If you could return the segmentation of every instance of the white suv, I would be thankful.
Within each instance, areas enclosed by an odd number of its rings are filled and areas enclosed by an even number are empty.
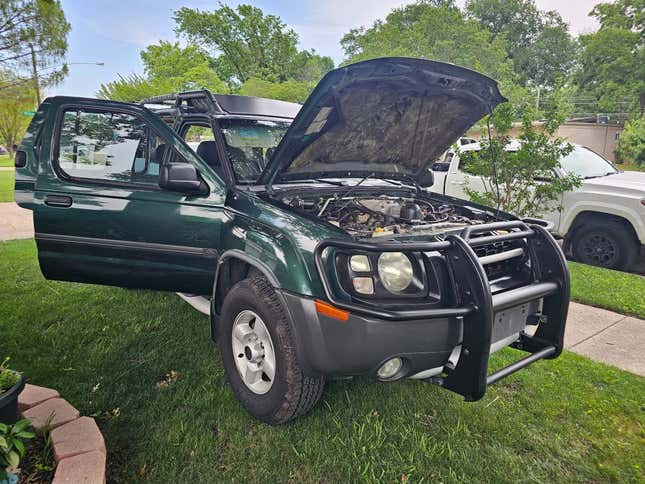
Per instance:
[[[619,171],[607,160],[584,146],[574,145],[574,150],[560,161],[560,168],[555,170],[554,176],[562,176],[569,172],[582,178],[582,185],[574,191],[564,193],[561,201],[562,209],[541,214],[543,218],[554,224],[553,233],[565,239],[565,251],[569,252],[575,260],[594,265],[623,270],[632,268],[636,258],[645,245],[645,173]],[[479,143],[460,144],[456,152],[453,148],[446,152],[441,161],[434,164],[435,182],[430,190],[459,198],[469,199],[465,189],[467,185],[472,190],[484,191],[484,179],[470,173],[458,154],[465,152],[482,149]],[[517,149],[518,144],[514,141],[509,144],[508,150]]]

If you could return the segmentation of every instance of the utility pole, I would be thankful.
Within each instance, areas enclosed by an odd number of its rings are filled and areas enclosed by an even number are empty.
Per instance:
[[[541,86],[539,84],[537,87],[537,88],[536,107],[535,105],[536,111],[539,111],[540,97]]]
[[[29,43],[30,48],[32,65],[32,72],[34,84],[35,92],[36,90],[37,108],[41,102],[40,89],[39,85],[37,65],[36,60],[36,56],[34,50],[33,44]]]

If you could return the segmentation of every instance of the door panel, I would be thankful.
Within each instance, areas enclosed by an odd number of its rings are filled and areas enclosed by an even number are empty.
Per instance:
[[[206,170],[201,161],[157,116],[141,107],[94,100],[69,104],[60,103],[49,113],[57,118],[48,123],[51,142],[41,153],[41,170],[36,183],[34,221],[41,268],[45,276],[52,279],[209,294],[211,290],[222,223],[225,217],[224,204],[225,192],[220,182]],[[209,194],[197,196],[162,190],[158,186],[159,165],[179,159],[196,165],[209,189]]]

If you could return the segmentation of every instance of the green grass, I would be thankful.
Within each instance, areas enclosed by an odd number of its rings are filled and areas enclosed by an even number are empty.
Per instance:
[[[0,202],[7,202],[14,201],[14,172],[10,171],[0,171]]]
[[[8,154],[4,155],[0,155],[0,167],[13,167],[14,165],[14,161],[10,158]]]
[[[645,171],[645,164],[641,165],[629,164],[618,164],[617,166],[620,170],[629,171]]]
[[[567,352],[557,360],[540,362],[490,388],[482,402],[464,403],[460,397],[425,383],[409,381],[383,385],[363,379],[330,382],[319,405],[308,415],[285,426],[271,427],[256,421],[243,411],[226,385],[216,346],[210,341],[207,318],[193,311],[174,294],[45,281],[38,270],[34,241],[0,242],[0,339],[3,353],[12,356],[11,365],[24,371],[32,383],[56,388],[85,415],[96,415],[108,447],[108,480],[112,482],[264,482],[401,481],[404,475],[412,482],[643,482],[645,379]],[[518,357],[509,349],[493,357],[494,367]],[[165,389],[155,386],[171,370],[178,372],[179,378]]]
[[[645,277],[638,275],[590,266],[569,261],[572,285],[572,299],[582,303],[604,308],[624,314],[629,314],[645,319]]]

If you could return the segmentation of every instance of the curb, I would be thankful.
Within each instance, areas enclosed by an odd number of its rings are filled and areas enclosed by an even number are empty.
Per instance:
[[[56,390],[27,384],[18,399],[19,410],[24,418],[31,420],[33,428],[40,434],[47,425],[51,430],[51,438],[55,460],[57,464],[53,484],[79,483],[88,484],[104,484],[106,480],[106,449],[103,437],[94,419],[89,417],[81,417],[79,411],[62,398]]]

